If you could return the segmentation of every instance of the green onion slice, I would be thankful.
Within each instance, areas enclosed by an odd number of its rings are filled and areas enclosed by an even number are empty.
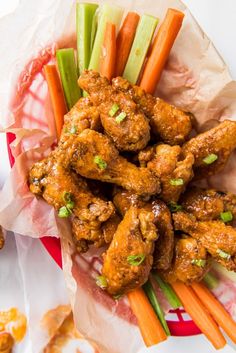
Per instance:
[[[107,163],[103,160],[101,156],[98,155],[94,157],[94,163],[98,165],[99,168],[103,170],[107,168]]]
[[[107,281],[106,277],[105,277],[101,275],[100,275],[96,277],[96,281],[97,287],[98,285],[101,289],[105,289],[107,286]]]
[[[204,259],[193,259],[191,262],[192,264],[197,266],[200,267],[204,267],[206,264],[206,260]]]
[[[226,223],[227,222],[229,222],[233,220],[233,216],[231,211],[226,211],[228,212],[222,212],[220,215],[221,220]]]
[[[182,206],[178,204],[175,202],[171,201],[169,204],[169,208],[172,213],[174,213],[182,210]]]
[[[113,295],[113,298],[114,300],[118,300],[122,297],[124,296],[121,294],[116,294],[118,295]]]
[[[203,159],[203,161],[204,163],[209,165],[215,162],[218,158],[219,157],[215,154],[214,153],[210,154]]]
[[[143,254],[140,254],[136,255],[129,255],[127,258],[127,262],[131,265],[135,266],[139,266],[144,261],[146,256]]]
[[[231,255],[220,249],[218,249],[217,252],[221,258],[228,260],[230,260],[231,256]]]
[[[119,109],[120,109],[118,104],[114,103],[111,108],[109,112],[109,116],[113,117],[117,112]]]
[[[72,126],[68,132],[71,134],[76,134],[77,130],[76,126]]]
[[[61,218],[66,218],[70,216],[71,214],[71,210],[66,207],[67,206],[63,206],[59,209],[58,214],[58,216]]]
[[[67,202],[71,202],[72,198],[72,193],[70,192],[65,191],[65,193],[64,191],[62,197],[64,202],[67,203]]]
[[[180,186],[184,184],[184,180],[182,178],[179,178],[175,179],[170,179],[170,184],[173,186]]]
[[[116,118],[116,122],[119,123],[121,123],[126,117],[126,113],[125,112],[121,112]]]

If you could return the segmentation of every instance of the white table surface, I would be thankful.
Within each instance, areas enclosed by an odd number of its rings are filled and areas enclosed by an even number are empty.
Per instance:
[[[203,29],[211,39],[229,67],[233,77],[236,78],[236,27],[235,21],[236,15],[236,0],[184,0],[185,4],[189,7]],[[208,344],[207,348],[204,343],[205,339],[201,336],[195,339],[186,337],[181,339],[181,353],[187,352],[189,351],[190,343],[191,341],[191,351],[194,353],[196,347],[196,352],[199,352],[199,348],[205,353],[209,353],[214,351]],[[9,165],[6,146],[6,140],[4,135],[0,133],[0,187],[2,186],[10,170]],[[6,14],[16,6],[19,0],[0,0],[0,17]],[[164,352],[173,351],[180,353],[176,351],[176,344],[179,340],[174,339],[169,341],[168,347],[164,348],[164,346],[160,347],[159,351]],[[222,351],[227,352],[231,352],[231,348],[227,347]]]

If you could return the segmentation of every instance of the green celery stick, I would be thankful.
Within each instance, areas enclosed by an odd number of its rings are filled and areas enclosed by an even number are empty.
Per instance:
[[[91,29],[90,46],[90,54],[92,51],[93,47],[96,34],[97,30],[98,22],[98,8],[93,17],[93,19]]]
[[[86,69],[87,69],[89,64],[91,52],[91,32],[93,20],[96,10],[99,6],[97,4],[87,3],[77,3],[76,8],[76,19],[77,41],[77,57],[78,63],[79,75]]]
[[[145,59],[146,55],[152,39],[154,32],[159,20],[153,16],[147,15],[143,15],[140,20],[131,49],[123,74],[123,77],[133,84],[135,84],[137,81]]]
[[[159,286],[166,298],[169,303],[173,309],[176,309],[182,307],[182,303],[181,302],[169,284],[163,281],[160,277],[160,276],[153,272],[152,275],[154,279],[155,279]]]
[[[143,288],[145,292],[148,297],[150,302],[160,321],[168,337],[169,335],[170,337],[170,332],[166,321],[165,318],[164,313],[157,299],[156,295],[152,286],[151,282],[148,280],[143,286]]]
[[[213,289],[217,287],[219,283],[218,277],[217,279],[212,273],[208,272],[204,277],[203,280],[209,289]]]
[[[70,110],[78,100],[81,96],[81,92],[77,82],[78,77],[73,48],[70,48],[66,49],[61,49],[57,50],[56,54],[57,62],[59,70],[63,88],[67,104],[68,109]]]
[[[117,30],[118,29],[120,24],[123,13],[123,9],[117,6],[106,3],[104,3],[99,10],[98,21],[98,26],[96,36],[95,38],[92,52],[89,65],[89,69],[91,69],[95,70],[99,72],[99,67],[101,54],[101,50],[104,38],[104,35],[107,21],[108,22],[110,22],[116,25]]]

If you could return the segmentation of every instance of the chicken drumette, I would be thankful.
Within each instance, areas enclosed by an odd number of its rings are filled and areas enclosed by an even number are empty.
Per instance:
[[[129,94],[121,92],[117,92],[112,86],[106,78],[100,76],[97,72],[85,70],[80,77],[78,82],[81,88],[88,92],[92,101],[97,107],[101,117],[102,124],[106,132],[113,140],[116,146],[119,150],[132,151],[138,151],[146,146],[150,138],[150,129],[148,120],[144,114],[130,97]]]
[[[102,270],[102,274],[106,280],[106,288],[107,292],[113,295],[118,295],[123,294],[144,284],[147,280],[152,267],[153,259],[154,241],[156,240],[157,236],[156,228],[153,222],[154,216],[151,212],[131,206],[129,210],[125,214],[124,218],[119,225],[111,243],[108,249],[104,255],[104,262]]]
[[[188,234],[201,243],[212,256],[215,260],[224,266],[229,270],[236,271],[236,231],[233,227],[225,225],[222,221],[196,221],[195,217],[184,212],[178,212],[173,214],[174,226],[175,230],[182,231],[187,234]]]
[[[150,120],[151,129],[152,133],[156,135],[163,141],[171,145],[180,144],[184,143],[192,129],[191,118],[190,114],[186,113],[179,109],[167,103],[160,98],[156,98],[149,94],[145,93],[145,91],[138,86],[132,85],[128,81],[121,77],[117,77],[112,80],[113,87],[122,92],[129,94],[132,99],[143,111]]]
[[[161,144],[154,147],[149,147],[145,150],[139,153],[139,159],[141,166],[145,167],[145,166],[153,172],[160,181],[161,185],[161,190],[160,197],[164,201],[168,203],[173,202],[177,202],[180,196],[180,194],[184,192],[187,185],[192,178],[193,174],[192,167],[194,162],[194,158],[192,153],[187,153],[184,158],[180,146],[170,146],[165,144]]]

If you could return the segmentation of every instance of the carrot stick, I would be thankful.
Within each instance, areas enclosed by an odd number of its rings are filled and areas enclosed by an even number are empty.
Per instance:
[[[183,13],[174,9],[168,9],[167,13],[163,22],[160,27],[156,37],[154,41],[150,56],[147,61],[143,74],[140,85],[146,92],[150,93],[154,93],[157,84],[160,78],[162,71],[167,60],[170,52],[178,33],[181,27],[184,16]]]
[[[113,23],[107,22],[105,31],[103,44],[102,49],[102,54],[100,64],[100,72],[101,76],[107,77],[110,81],[114,74],[115,69],[116,47],[116,27]]]
[[[64,121],[64,116],[67,112],[67,109],[63,91],[58,73],[55,65],[45,65],[44,67],[44,71],[48,86],[54,115],[56,127],[57,137],[59,139],[63,125]]]
[[[226,333],[231,339],[235,344],[236,342],[236,323],[225,309],[223,306],[214,296],[202,283],[197,283],[193,282],[192,287],[195,292],[210,313],[218,324]]]
[[[133,312],[137,318],[139,327],[144,341],[147,347],[154,345],[167,339],[167,336],[153,309],[142,288],[139,288],[135,290],[128,293],[128,297],[130,304],[131,308]]]
[[[180,282],[176,282],[171,285],[182,302],[185,309],[187,313],[191,316],[193,320],[199,328],[212,343],[216,349],[224,348],[226,341],[219,329],[216,323],[207,311],[199,299],[196,295],[192,288]]]
[[[129,12],[125,18],[121,28],[118,34],[116,43],[117,49],[116,65],[116,69],[115,76],[122,76],[132,45],[136,31],[136,30],[140,17],[137,13],[133,12]]]

